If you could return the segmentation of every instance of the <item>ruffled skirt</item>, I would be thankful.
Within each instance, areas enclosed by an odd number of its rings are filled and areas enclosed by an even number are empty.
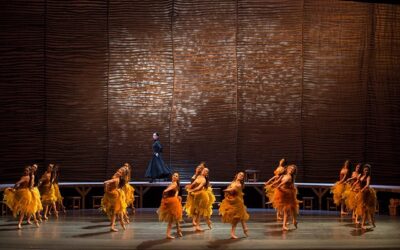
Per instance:
[[[121,189],[115,189],[113,190],[105,193],[101,201],[101,208],[105,214],[109,217],[126,212],[127,205],[126,201],[125,194]]]
[[[176,222],[182,221],[182,215],[183,209],[181,204],[181,200],[176,196],[172,196],[174,197],[170,197],[162,198],[160,207],[157,211],[159,217],[159,221],[161,221],[171,223],[178,223]]]
[[[28,214],[33,214],[37,212],[40,206],[37,202],[37,198],[35,196],[35,191],[32,190],[34,189],[25,188],[15,189],[11,188],[7,188],[4,192],[4,196],[3,199],[5,203],[10,209],[13,213],[14,217],[21,213]]]
[[[335,205],[339,206],[340,205],[343,198],[343,195],[345,191],[345,184],[343,183],[336,182],[332,188],[331,189],[331,193],[333,193],[333,200],[335,204]]]
[[[249,214],[247,213],[247,209],[245,205],[244,206],[243,194],[241,195],[234,195],[236,196],[226,194],[225,197],[221,203],[219,209],[219,213],[222,217],[222,222],[234,224],[240,221],[247,221],[249,218]]]

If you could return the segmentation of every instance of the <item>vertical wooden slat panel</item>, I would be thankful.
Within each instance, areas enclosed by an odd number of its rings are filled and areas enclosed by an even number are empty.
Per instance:
[[[25,165],[43,161],[43,152],[44,118],[43,120],[45,98],[44,93],[44,0],[37,1],[2,1],[0,8],[0,146],[0,182],[15,181],[21,174]]]
[[[301,125],[302,50],[302,1],[253,1],[248,1],[239,1],[238,18],[238,36],[239,102],[238,165],[247,168],[260,170],[262,179],[271,176],[280,159],[284,157],[288,163],[294,163],[299,165],[299,171],[298,176],[302,178]]]
[[[46,56],[46,97],[47,101],[46,124],[46,161],[62,164],[62,180],[91,180],[104,178],[107,155],[107,74],[108,67],[107,56],[107,2],[79,1],[71,1],[47,0]]]
[[[172,1],[110,1],[109,37],[110,63],[109,100],[109,162],[108,175],[112,174],[118,166],[124,162],[131,162],[134,166],[134,179],[143,179],[147,164],[152,155],[152,132],[159,131],[164,149],[164,159],[169,163],[169,125],[173,83],[173,68],[171,30],[171,21]]]
[[[383,183],[400,184],[400,170],[399,166],[400,160],[400,148],[399,144],[400,130],[400,41],[400,6],[392,4],[375,4],[374,9],[373,30],[373,34],[371,46],[371,59],[369,63],[368,102],[366,157],[366,161],[372,164],[373,183]]]
[[[206,161],[210,168],[211,179],[231,178],[236,167],[236,89],[237,85],[236,72],[236,1],[226,0],[222,1],[175,1],[173,28],[174,56],[175,81],[174,88],[174,104],[171,116],[171,151],[173,167],[191,170],[201,161]]]
[[[356,2],[336,1],[327,1],[323,3],[319,1],[307,0],[304,7],[304,61],[303,116],[304,164],[306,168],[306,181],[316,181],[331,182],[335,181],[342,165],[345,160],[349,159],[355,162],[363,161],[365,138],[365,121],[366,87],[368,60],[368,39],[369,11],[368,4]]]

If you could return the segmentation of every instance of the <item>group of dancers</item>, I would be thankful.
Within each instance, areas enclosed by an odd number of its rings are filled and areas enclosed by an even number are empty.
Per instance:
[[[63,198],[60,193],[58,184],[59,170],[59,166],[54,164],[49,164],[45,172],[36,184],[35,181],[35,175],[38,168],[38,164],[32,164],[34,165],[24,167],[23,175],[13,188],[5,188],[3,200],[13,213],[14,217],[19,216],[18,229],[22,229],[22,223],[25,217],[28,224],[32,224],[31,219],[33,218],[35,225],[39,228],[39,224],[42,220],[48,220],[48,215],[53,211],[56,218],[58,218],[58,210],[65,212],[65,208],[63,204]]]
[[[173,172],[163,161],[161,156],[162,148],[158,133],[153,133],[153,155],[146,172],[146,177],[151,178],[151,183],[157,178],[171,176],[171,182],[163,192],[160,206],[157,211],[159,220],[167,223],[166,238],[171,239],[175,238],[171,235],[172,226],[176,225],[176,235],[182,237],[180,224],[183,220],[183,211],[191,220],[196,232],[204,231],[200,225],[202,218],[211,230],[212,228],[211,216],[213,212],[213,205],[216,199],[209,181],[209,170],[203,161],[196,168],[190,184],[185,186],[187,194],[184,206],[180,194],[180,176],[178,172]],[[57,217],[59,209],[65,211],[58,185],[59,165],[49,164],[46,171],[35,186],[35,176],[38,166],[34,164],[25,168],[23,176],[12,188],[7,188],[4,193],[4,202],[12,211],[14,216],[19,216],[18,229],[22,229],[22,221],[26,217],[29,224],[32,217],[37,227],[42,219],[47,220],[51,209]],[[376,192],[370,187],[371,177],[371,166],[367,164],[358,164],[350,176],[350,162],[346,161],[340,172],[340,178],[331,189],[335,204],[341,207],[341,214],[346,214],[344,207],[353,212],[354,223],[358,223],[361,216],[361,228],[366,229],[367,219],[375,228],[375,221],[374,216],[376,204]],[[276,211],[277,221],[282,220],[282,231],[289,230],[290,218],[294,227],[298,227],[297,216],[299,212],[299,200],[297,200],[297,189],[295,185],[295,179],[297,168],[295,164],[286,165],[283,158],[274,172],[274,176],[265,183],[265,194]],[[101,209],[110,219],[110,231],[118,231],[115,225],[117,218],[124,230],[129,222],[128,207],[134,208],[134,187],[129,184],[132,173],[132,167],[126,162],[122,167],[118,168],[111,178],[104,182],[104,195],[101,202]],[[238,172],[228,187],[223,190],[225,196],[219,207],[219,213],[223,222],[232,224],[230,235],[233,240],[237,238],[235,231],[238,223],[240,222],[244,235],[248,237],[248,228],[246,223],[249,219],[243,196],[244,182],[244,172]],[[43,217],[40,213],[44,210]]]
[[[351,212],[354,221],[356,225],[359,224],[359,219],[361,216],[361,226],[363,229],[367,229],[366,223],[367,219],[372,226],[375,227],[375,217],[374,219],[377,201],[376,191],[370,187],[371,179],[371,166],[368,164],[364,164],[358,163],[355,167],[352,173],[350,169],[350,161],[346,160],[340,171],[339,177],[339,181],[337,181],[331,189],[333,196],[333,200],[336,205],[341,207],[341,215],[345,215]]]

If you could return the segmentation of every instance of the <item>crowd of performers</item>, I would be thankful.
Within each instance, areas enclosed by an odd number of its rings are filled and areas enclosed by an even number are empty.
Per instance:
[[[213,205],[216,199],[209,181],[209,170],[203,161],[196,168],[190,184],[186,185],[187,198],[184,207],[180,194],[180,173],[174,172],[171,177],[172,181],[164,191],[157,213],[160,221],[167,223],[166,238],[171,239],[175,238],[171,233],[172,227],[176,226],[176,235],[181,238],[182,234],[180,224],[183,219],[183,211],[190,218],[196,232],[202,232],[201,220],[205,221],[209,229],[213,228],[211,217],[213,210]],[[51,211],[57,219],[59,209],[65,211],[58,185],[59,167],[53,164],[49,164],[46,171],[35,186],[35,174],[37,170],[37,164],[25,168],[23,175],[13,188],[7,188],[4,193],[4,201],[12,211],[14,216],[19,216],[18,226],[19,230],[25,217],[30,225],[32,218],[37,227],[42,219],[47,220]],[[350,175],[350,162],[346,161],[340,172],[340,178],[332,188],[334,202],[342,207],[341,214],[347,214],[350,210],[356,224],[361,216],[361,227],[366,230],[366,220],[375,228],[374,216],[376,201],[376,192],[370,187],[371,175],[371,166],[367,164],[358,164]],[[296,165],[286,165],[283,158],[274,172],[274,176],[265,183],[265,193],[270,202],[276,210],[277,220],[282,220],[282,231],[290,230],[290,223],[297,229],[298,224],[297,219],[300,202],[297,198],[297,188],[295,187]],[[132,172],[132,167],[126,163],[117,170],[110,179],[104,182],[104,195],[101,202],[101,209],[110,218],[110,231],[119,231],[116,227],[116,220],[118,219],[123,230],[129,222],[128,207],[133,207],[134,201],[134,189],[129,183]],[[218,207],[222,222],[231,224],[231,231],[230,235],[233,240],[237,238],[235,231],[238,223],[242,226],[244,235],[248,237],[248,228],[246,222],[250,218],[243,200],[244,178],[244,173],[239,171],[227,188],[223,190],[224,198]]]
[[[5,188],[3,200],[13,213],[14,217],[19,217],[18,228],[21,229],[24,218],[26,218],[28,224],[32,224],[31,219],[33,218],[35,225],[39,228],[41,220],[48,220],[48,216],[53,212],[57,219],[59,209],[65,213],[65,208],[63,204],[63,198],[60,193],[58,184],[59,170],[59,166],[54,164],[49,164],[45,172],[37,182],[35,182],[35,175],[39,166],[36,163],[31,166],[26,166],[24,169],[23,175],[13,188]]]
[[[370,187],[371,179],[371,166],[368,164],[364,164],[358,163],[355,167],[352,173],[350,169],[350,163],[347,159],[340,171],[339,179],[331,189],[333,196],[334,203],[341,208],[341,215],[345,215],[351,212],[352,218],[356,224],[359,224],[359,219],[361,216],[361,227],[366,230],[366,221],[368,220],[374,228],[375,226],[375,220],[374,216],[376,208],[377,199],[375,190]]]

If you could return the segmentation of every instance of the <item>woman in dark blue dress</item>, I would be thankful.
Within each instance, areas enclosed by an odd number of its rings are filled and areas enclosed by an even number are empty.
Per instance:
[[[157,132],[153,133],[153,138],[154,142],[152,146],[153,151],[153,155],[152,158],[149,163],[144,177],[151,178],[151,182],[158,178],[164,178],[169,177],[172,173],[171,169],[165,164],[162,158],[162,146],[159,140],[159,135]]]

